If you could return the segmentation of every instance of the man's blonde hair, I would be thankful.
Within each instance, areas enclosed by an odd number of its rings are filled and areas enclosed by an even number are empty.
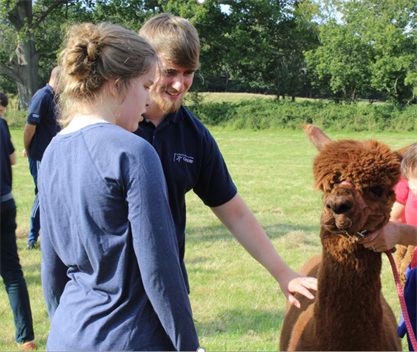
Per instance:
[[[139,31],[139,35],[145,39],[153,47],[157,54],[179,66],[186,68],[195,70],[199,68],[200,41],[195,27],[186,19],[167,13],[162,13],[148,20]]]

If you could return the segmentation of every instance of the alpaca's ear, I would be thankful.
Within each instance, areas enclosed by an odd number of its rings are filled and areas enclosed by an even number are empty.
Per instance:
[[[303,128],[310,140],[316,147],[320,152],[326,144],[332,140],[329,137],[323,133],[321,129],[316,126],[310,124],[308,125],[301,125],[302,129]]]
[[[411,145],[408,146],[395,151],[394,153],[399,157],[400,161],[401,161],[407,151],[411,146]]]

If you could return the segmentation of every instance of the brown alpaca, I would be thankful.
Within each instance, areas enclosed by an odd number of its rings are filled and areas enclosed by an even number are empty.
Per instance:
[[[406,281],[405,272],[411,261],[414,253],[415,248],[416,247],[411,245],[407,246],[401,245],[397,245],[397,249],[395,255],[395,261],[399,275],[402,289],[404,289],[405,281]]]
[[[357,244],[357,240],[365,233],[381,228],[389,221],[390,212],[395,199],[393,188],[398,181],[400,174],[400,164],[398,156],[384,144],[376,141],[365,141],[345,140],[333,142],[316,126],[303,126],[310,139],[321,152],[315,157],[313,170],[316,188],[324,191],[320,236],[322,244],[322,254],[310,258],[300,270],[302,274],[318,278],[318,288],[314,302],[298,294],[296,294],[302,305],[301,310],[288,304],[281,334],[280,350],[312,350],[316,351],[329,350],[337,351],[346,350],[401,350],[401,341],[397,335],[397,324],[394,314],[382,295],[380,276],[382,262],[381,253],[375,253]]]

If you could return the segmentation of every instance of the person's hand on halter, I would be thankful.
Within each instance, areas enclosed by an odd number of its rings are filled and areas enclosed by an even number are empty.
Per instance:
[[[397,223],[393,222],[389,222],[386,226],[367,235],[358,242],[359,244],[363,244],[365,248],[372,250],[375,252],[383,252],[390,251],[395,252],[395,244],[412,245],[416,245],[417,241],[416,237],[417,231],[417,227],[405,224]]]

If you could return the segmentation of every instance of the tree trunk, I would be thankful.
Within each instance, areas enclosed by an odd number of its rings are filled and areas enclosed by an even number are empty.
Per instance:
[[[40,54],[35,50],[35,44],[33,40],[29,40],[18,44],[16,51],[18,64],[16,70],[20,80],[16,82],[19,94],[19,105],[20,109],[28,109],[30,100],[39,88],[39,77],[38,70]]]
[[[278,102],[280,99],[280,83],[279,78],[277,78],[276,83],[276,90],[277,92],[276,96]]]
[[[15,81],[18,89],[19,97],[19,109],[27,109],[31,98],[39,88],[38,83],[39,76],[38,71],[40,53],[36,51],[35,43],[29,30],[24,37],[20,38],[15,52],[17,55],[10,60],[10,66],[0,63],[0,74],[6,75]],[[13,26],[19,31],[27,24],[28,28],[32,28],[32,1],[26,1],[22,0],[18,2],[13,11],[8,14],[8,18]]]
[[[225,74],[226,78],[225,87],[225,92],[229,91],[228,90],[228,86],[229,76],[227,66],[225,66]]]

